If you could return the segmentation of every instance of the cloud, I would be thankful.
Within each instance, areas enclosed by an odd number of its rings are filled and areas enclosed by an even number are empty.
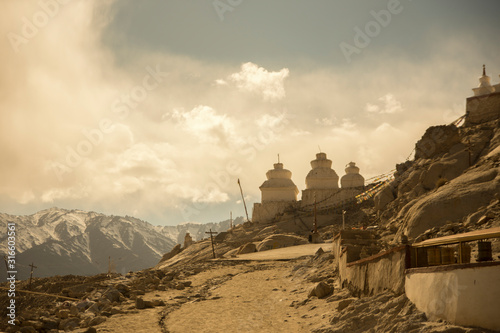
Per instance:
[[[189,133],[197,137],[201,142],[210,143],[226,143],[234,134],[234,123],[225,115],[220,115],[212,108],[208,106],[200,105],[190,111],[186,112],[182,110],[174,110],[172,117],[173,119],[178,121],[181,126]]]
[[[332,118],[325,117],[323,118],[316,118],[315,120],[315,124],[322,126],[332,126],[336,121],[336,119]]]
[[[284,85],[284,80],[289,76],[289,72],[288,68],[284,68],[277,72],[270,72],[264,68],[250,62],[242,64],[240,72],[231,74],[229,78],[240,90],[248,92],[261,94],[264,100],[270,101],[274,101],[282,99],[286,96]]]
[[[465,112],[463,102],[477,83],[477,72],[471,70],[481,56],[471,47],[464,53],[462,43],[447,45],[424,63],[388,54],[366,62],[359,58],[355,67],[335,67],[319,63],[310,66],[282,63],[279,71],[272,71],[254,63],[244,63],[236,74],[233,63],[215,63],[157,51],[133,49],[134,56],[122,60],[113,45],[102,44],[105,24],[99,13],[109,12],[109,4],[90,0],[69,3],[16,54],[6,38],[0,41],[0,93],[0,157],[0,211],[33,213],[37,209],[55,206],[85,209],[123,215],[138,213],[138,217],[155,223],[172,224],[185,220],[206,222],[219,220],[231,210],[234,216],[245,214],[242,205],[236,203],[240,195],[236,180],[241,179],[248,206],[260,199],[259,187],[279,154],[300,190],[305,187],[304,180],[319,145],[328,155],[340,177],[346,162],[355,161],[365,177],[388,171],[405,158],[428,126],[450,122]],[[162,76],[157,88],[148,92],[146,98],[125,114],[115,112],[115,100],[125,101],[135,88],[142,86],[148,68],[159,68],[168,75]],[[1,32],[20,31],[23,16],[30,17],[39,9],[37,2],[7,2],[0,21]],[[77,166],[68,166],[67,160],[70,152],[89,144],[92,151],[81,155]],[[106,119],[110,121],[112,130],[103,133],[99,124]],[[186,217],[179,208],[187,206],[198,212]],[[394,63],[394,73],[387,73],[386,59]],[[406,85],[394,85],[401,76],[409,79]],[[390,122],[375,115],[391,115]],[[63,172],[61,182],[56,176],[56,170]]]
[[[393,94],[389,93],[377,99],[382,103],[375,104],[367,103],[365,107],[366,111],[371,113],[388,114],[392,114],[402,112],[403,110],[401,102],[396,99]]]

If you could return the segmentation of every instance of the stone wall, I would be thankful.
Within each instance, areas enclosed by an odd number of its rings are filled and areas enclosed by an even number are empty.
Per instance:
[[[277,201],[273,202],[259,203],[254,203],[253,211],[252,216],[252,222],[267,223],[272,222],[278,214],[282,214],[286,211],[296,208],[299,202],[292,202]]]
[[[407,296],[416,306],[419,310],[425,312],[428,318],[432,320],[442,319],[452,324],[467,326],[474,326],[492,330],[500,330],[500,263],[495,261],[490,263],[453,265],[429,268],[417,268],[408,270],[406,275],[405,290]]]
[[[310,206],[314,205],[316,196],[317,207],[318,209],[336,205],[341,203],[343,201],[354,198],[357,195],[363,192],[363,188],[349,188],[345,189],[307,189],[302,191],[301,207]]]
[[[469,114],[466,118],[465,125],[467,126],[474,125],[494,120],[500,118],[500,92],[490,94],[481,96],[476,96],[467,98],[466,103],[466,112]]]
[[[347,261],[347,255],[349,248],[343,253],[339,261],[339,273],[341,281],[343,287],[347,287],[350,291],[356,295],[373,295],[388,290],[390,290],[397,294],[402,294],[404,291],[405,273],[405,269],[409,267],[409,246],[403,245],[382,253],[356,261],[349,263]]]

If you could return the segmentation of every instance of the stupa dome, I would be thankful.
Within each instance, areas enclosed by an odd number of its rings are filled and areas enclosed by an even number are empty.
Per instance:
[[[331,168],[332,164],[332,161],[326,158],[326,153],[319,152],[321,153],[316,154],[316,160],[311,161],[311,165],[312,169],[306,177],[306,189],[334,189],[338,188],[338,182],[339,178],[335,171]]]
[[[292,173],[288,170],[283,168],[283,163],[274,163],[274,169],[267,171],[266,175],[267,179],[260,187],[262,194],[262,202],[271,201],[297,201],[297,195],[299,192],[297,187],[291,179]]]
[[[495,89],[491,84],[491,80],[490,77],[486,75],[485,65],[483,65],[483,74],[479,79],[479,85],[477,88],[473,88],[474,96],[479,96],[492,93],[496,90]]]
[[[346,174],[341,178],[341,187],[344,188],[363,187],[364,185],[364,181],[365,181],[363,176],[359,174],[359,169],[355,164],[355,162],[350,162],[346,168],[345,170]]]

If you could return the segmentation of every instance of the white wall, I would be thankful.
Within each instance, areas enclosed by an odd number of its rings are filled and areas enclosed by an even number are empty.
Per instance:
[[[453,324],[468,326],[475,326],[495,330],[500,330],[500,265],[457,269],[447,271],[412,273],[406,274],[405,289],[407,297],[432,320],[443,319]]]

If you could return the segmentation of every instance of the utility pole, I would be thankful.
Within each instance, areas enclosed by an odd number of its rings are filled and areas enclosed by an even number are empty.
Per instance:
[[[232,231],[233,226],[232,211],[230,211],[230,228]]]
[[[217,234],[219,232],[212,232],[211,228],[209,232],[205,232],[205,233],[210,234],[212,248],[213,256],[214,260],[216,257],[214,245],[213,234]]]
[[[37,267],[36,265],[35,267],[33,262],[29,265],[31,268],[30,273],[30,277],[28,289],[31,290],[31,285],[33,276],[33,272],[34,268],[38,268]]]
[[[342,230],[345,230],[345,217],[346,211],[344,210],[342,210]]]
[[[250,219],[249,219],[246,205],[243,193],[241,184],[239,178],[238,179],[238,183],[240,190],[240,194],[241,192],[242,199],[244,206],[247,219],[247,221],[250,221]]]

